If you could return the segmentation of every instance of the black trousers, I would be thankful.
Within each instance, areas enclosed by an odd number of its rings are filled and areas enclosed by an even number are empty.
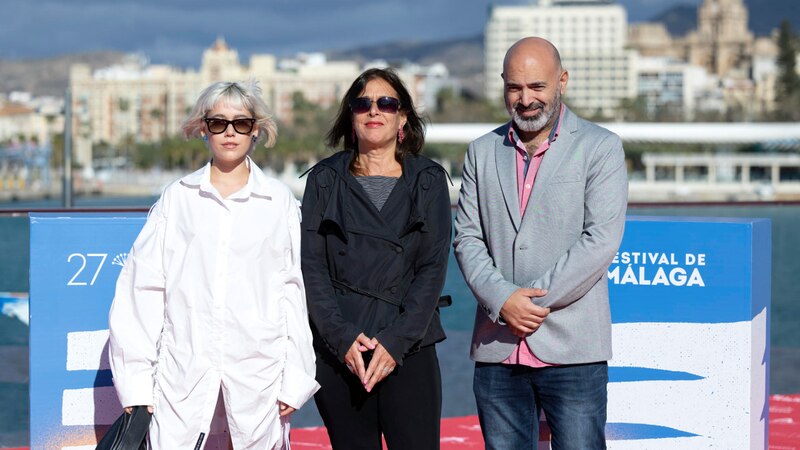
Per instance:
[[[393,372],[374,388],[371,393],[367,393],[357,376],[351,373],[344,364],[327,351],[317,349],[317,380],[322,387],[315,396],[316,404],[327,429],[334,450],[378,450],[382,449],[381,434],[385,439],[389,450],[438,450],[440,446],[441,392],[441,379],[439,365],[434,345],[430,345],[405,358],[402,366],[397,366]]]

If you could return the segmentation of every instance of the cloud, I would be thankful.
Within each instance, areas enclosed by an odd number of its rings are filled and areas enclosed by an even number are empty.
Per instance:
[[[0,28],[0,58],[36,58],[68,53],[101,50],[115,50],[145,53],[153,62],[192,66],[199,65],[202,50],[210,46],[218,36],[223,36],[244,61],[251,53],[270,53],[282,56],[300,52],[335,50],[403,40],[421,42],[472,36],[483,33],[490,3],[523,4],[529,0],[473,0],[458,2],[450,0],[377,0],[370,2],[351,0],[279,0],[231,3],[203,0],[4,0],[4,26]],[[620,0],[628,8],[652,9],[654,0]],[[671,1],[656,0],[663,5]]]

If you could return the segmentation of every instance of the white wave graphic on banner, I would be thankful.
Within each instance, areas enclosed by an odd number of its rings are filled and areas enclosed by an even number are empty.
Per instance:
[[[766,348],[766,311],[762,311],[750,322],[707,324],[677,323],[634,323],[613,325],[614,358],[609,363],[610,367],[636,367],[699,375],[698,379],[681,381],[669,380],[633,380],[609,384],[608,422],[658,425],[697,435],[662,439],[648,439],[646,449],[653,450],[695,449],[703,447],[726,448],[757,448],[765,442],[763,421],[768,419],[760,414],[765,408],[766,394],[763,387],[756,392],[755,387],[766,386],[767,365],[764,361]],[[643,448],[643,440],[618,440],[609,443],[609,449],[622,450]],[[744,447],[744,442],[751,442],[751,447]]]
[[[110,369],[107,351],[107,344],[109,337],[109,330],[105,330],[73,332],[67,333],[67,356],[66,367],[68,371],[89,370],[106,370]]]
[[[62,399],[62,425],[67,426],[94,425],[111,425],[119,416],[122,409],[113,386],[103,387],[76,389],[64,389]]]

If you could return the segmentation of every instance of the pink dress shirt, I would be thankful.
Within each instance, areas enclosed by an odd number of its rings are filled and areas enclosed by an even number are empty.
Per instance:
[[[563,103],[558,119],[547,140],[543,142],[529,159],[526,147],[516,134],[513,126],[509,128],[509,139],[514,145],[517,152],[516,159],[518,194],[520,201],[520,217],[524,217],[525,210],[535,181],[536,175],[541,164],[544,154],[559,135],[564,108]],[[509,357],[502,361],[503,364],[518,364],[538,368],[554,365],[546,363],[536,357],[525,339],[521,338]]]

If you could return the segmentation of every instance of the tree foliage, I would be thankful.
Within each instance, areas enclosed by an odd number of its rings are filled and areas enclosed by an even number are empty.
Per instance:
[[[127,142],[112,150],[114,153],[107,156],[120,156],[124,154],[134,167],[145,169],[157,167],[169,170],[173,169],[186,171],[196,169],[203,165],[210,155],[203,142],[198,139],[186,140],[180,137],[172,136],[153,143],[137,143]]]
[[[447,88],[440,90],[437,94],[437,106],[430,111],[426,111],[430,120],[436,123],[488,123],[503,122],[508,120],[507,114],[502,104],[497,102],[492,102],[482,99],[474,98],[462,92],[457,91],[451,88]]]
[[[331,125],[337,111],[336,107],[322,108],[317,105],[307,101],[301,92],[294,92],[293,97],[293,105],[292,116],[280,122],[279,127],[278,139],[274,148],[267,150],[262,159],[256,159],[279,170],[286,160],[297,161],[305,161],[318,159],[331,153],[324,143],[324,137]]]

